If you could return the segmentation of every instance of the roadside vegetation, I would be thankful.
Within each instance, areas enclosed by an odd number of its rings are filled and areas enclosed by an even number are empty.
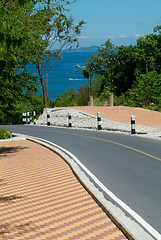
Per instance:
[[[38,115],[41,112],[43,107],[47,107],[47,103],[48,99],[47,95],[48,89],[48,75],[57,58],[61,58],[61,53],[64,48],[73,46],[78,47],[78,38],[84,23],[82,20],[77,24],[74,23],[74,19],[70,15],[70,4],[74,1],[70,0],[4,0],[0,0],[0,124],[9,124],[20,123],[20,113],[22,117],[22,106],[25,112],[25,106],[28,105],[28,111],[37,111]],[[27,68],[29,64],[33,64],[36,66],[38,78],[28,72]],[[42,97],[37,97],[36,94],[39,90],[41,86]],[[52,50],[55,46],[56,43],[58,47],[56,51]],[[50,59],[51,65],[46,67]],[[35,108],[35,104],[40,106]]]
[[[10,138],[10,134],[13,133],[9,130],[4,130],[0,128],[0,139],[6,139]]]
[[[109,97],[109,93],[114,93],[114,105],[118,105],[136,107],[147,108],[152,110],[161,111],[161,39],[161,26],[155,27],[153,33],[145,36],[138,39],[136,45],[114,47],[109,38],[101,47],[98,47],[97,52],[90,57],[86,66],[82,71],[83,76],[88,79],[88,85],[86,88],[82,88],[77,92],[71,89],[58,97],[56,101],[56,106],[70,106],[70,104],[77,105],[86,105],[89,95],[94,96],[94,104],[99,106],[108,104]]]
[[[76,26],[74,21],[70,16],[69,11],[72,0],[14,0],[0,0],[0,98],[0,124],[17,124],[22,123],[22,113],[29,111],[31,116],[34,110],[38,115],[42,113],[44,107],[80,105],[86,105],[91,94],[94,98],[94,105],[108,105],[109,93],[114,93],[114,104],[147,108],[161,112],[161,26],[155,27],[153,33],[145,36],[138,39],[136,45],[114,47],[109,38],[89,59],[86,67],[82,69],[82,73],[88,80],[88,85],[80,88],[78,92],[72,89],[68,90],[54,101],[50,100],[47,95],[48,85],[48,77],[50,70],[54,65],[56,59],[61,57],[61,53],[64,48],[73,46],[77,48],[79,38],[84,22],[80,21]],[[38,72],[38,78],[27,71],[28,64],[35,64]],[[51,51],[56,43],[59,43],[60,48],[56,51]],[[45,67],[50,58],[52,63],[46,71]],[[42,90],[42,96],[38,96],[38,90]]]

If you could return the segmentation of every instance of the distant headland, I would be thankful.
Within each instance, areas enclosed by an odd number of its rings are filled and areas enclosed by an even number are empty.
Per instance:
[[[89,47],[82,47],[71,49],[70,48],[63,51],[64,52],[93,52],[97,51],[98,46],[97,48],[97,46],[91,46]]]

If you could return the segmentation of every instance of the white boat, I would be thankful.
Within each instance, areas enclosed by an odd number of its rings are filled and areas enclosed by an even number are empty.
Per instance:
[[[76,68],[85,68],[85,66],[81,66],[78,64],[77,63]]]

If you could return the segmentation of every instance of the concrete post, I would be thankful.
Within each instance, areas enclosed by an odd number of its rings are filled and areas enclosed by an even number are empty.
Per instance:
[[[35,126],[36,124],[36,113],[37,112],[33,111],[34,123]]]
[[[71,112],[68,112],[68,127],[72,127],[71,118]]]
[[[50,114],[48,110],[47,113],[47,126],[50,126]]]
[[[113,96],[114,94],[113,93],[109,93],[109,106],[113,106]]]
[[[30,114],[31,113],[27,112],[27,123],[30,124]]]
[[[101,130],[102,129],[101,124],[101,113],[99,111],[97,114],[97,126],[98,130]]]
[[[93,96],[90,96],[90,106],[93,106]]]
[[[88,103],[88,106],[93,106],[93,96],[90,96]]]
[[[135,134],[136,133],[135,128],[135,116],[133,114],[131,117],[131,134]]]
[[[22,113],[23,117],[23,123],[26,124],[26,113]]]

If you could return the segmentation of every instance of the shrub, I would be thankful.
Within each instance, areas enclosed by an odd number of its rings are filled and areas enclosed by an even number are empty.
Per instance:
[[[82,106],[86,106],[88,102],[89,95],[89,91],[88,86],[83,86],[81,87],[80,87],[79,91],[77,93],[77,105]]]
[[[63,107],[72,106],[76,106],[77,104],[77,95],[75,90],[71,88],[71,90],[70,88],[68,92],[68,90],[62,94],[58,96],[55,102],[55,106],[58,107]]]
[[[94,106],[104,106],[105,105],[105,101],[100,98],[96,98],[93,100]]]
[[[0,129],[0,139],[6,139],[10,138],[10,135],[11,131],[10,130],[6,130]]]

